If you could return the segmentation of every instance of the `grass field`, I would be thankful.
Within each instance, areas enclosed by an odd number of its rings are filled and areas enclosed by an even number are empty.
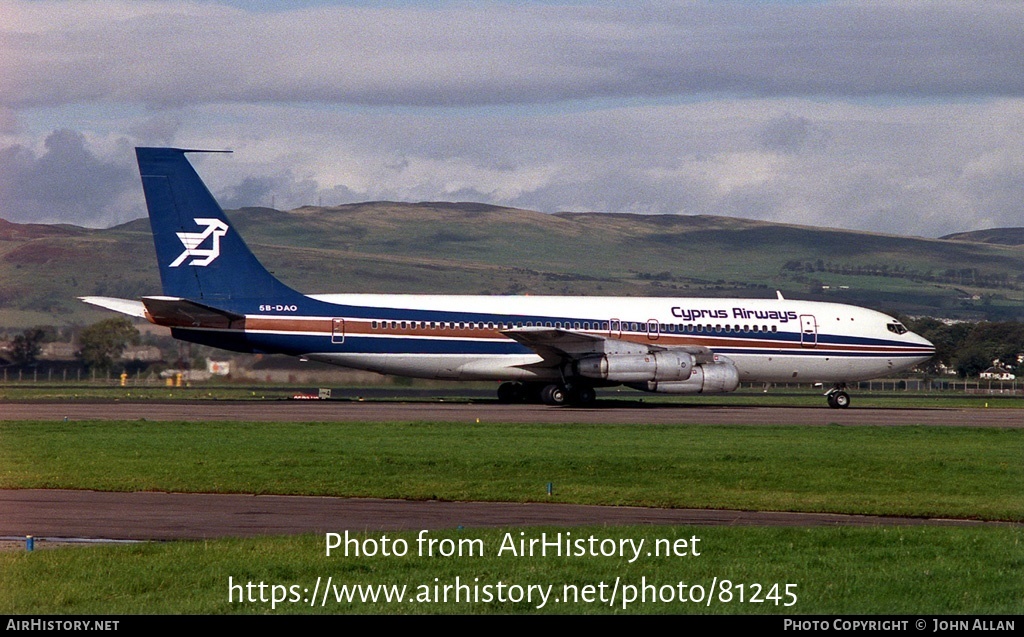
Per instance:
[[[327,558],[324,536],[312,536],[59,549],[24,553],[0,553],[0,613],[60,614],[291,613],[504,613],[839,614],[1021,614],[1024,610],[1022,533],[1020,529],[930,527],[840,528],[609,527],[527,529],[529,537],[569,532],[575,538],[644,540],[647,549],[660,540],[696,542],[700,555],[642,555],[631,563],[628,558],[581,556],[518,557],[501,550],[506,532],[518,539],[520,529],[431,532],[432,540],[478,541],[484,556],[419,557],[415,533],[388,533],[390,540],[405,540],[409,550],[406,556],[346,556],[337,549]],[[336,597],[355,586],[404,586],[404,601],[359,601]],[[458,603],[453,588],[442,589],[460,583],[466,586]],[[322,592],[330,577],[331,588],[325,602]],[[357,537],[381,541],[380,533]]]
[[[552,500],[561,502],[860,513],[1023,521],[1024,431],[965,428],[621,426],[607,425],[466,425],[450,423],[176,423],[175,422],[0,422],[0,488],[66,488],[337,495],[457,500],[547,501],[546,483],[555,483]],[[477,539],[490,550],[485,556],[437,557],[325,556],[323,536],[70,548],[0,553],[0,613],[588,613],[1019,614],[1024,612],[1024,530],[1020,525],[979,527],[777,528],[621,527],[546,529],[614,539],[701,538],[701,556],[626,559],[621,557],[517,557],[495,554],[505,532],[536,537],[544,529],[456,530],[431,532],[435,537]],[[318,608],[300,602],[275,604],[228,599],[230,581],[284,586],[289,598],[308,598],[319,577],[339,585],[406,585],[408,595],[432,595],[446,584],[506,585],[553,585],[553,595],[565,595],[564,584],[591,585],[595,601],[619,578],[619,603],[510,601],[446,602],[329,602]],[[652,583],[673,601],[623,604],[624,587]],[[709,606],[678,599],[679,583],[715,588],[720,598]],[[778,583],[774,601],[732,603],[760,587],[762,599]],[[786,607],[785,584],[795,584],[796,604]],[[407,541],[415,553],[415,534],[387,534]]]
[[[595,504],[721,508],[1024,520],[1024,431],[929,427],[752,427],[479,424],[429,423],[175,423],[169,422],[0,422],[0,488],[81,488],[112,491],[156,490],[161,491],[298,494],[423,499],[511,501],[546,500],[545,484],[555,484],[555,501]]]
[[[546,499],[542,486],[553,481],[559,501],[601,504],[815,511],[1024,520],[1024,431],[947,428],[744,427],[466,424],[442,423],[265,423],[40,422],[0,423],[0,488],[82,488],[119,491],[144,490],[200,492],[281,493],[458,500],[469,499],[517,501]]]

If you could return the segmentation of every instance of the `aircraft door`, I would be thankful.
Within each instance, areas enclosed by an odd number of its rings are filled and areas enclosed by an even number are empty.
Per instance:
[[[649,340],[657,340],[660,335],[660,326],[659,322],[655,319],[650,319],[647,323],[647,332]]]
[[[621,323],[619,319],[610,319],[609,324],[609,337],[614,338],[621,338],[622,334],[622,330]]]
[[[345,335],[345,319],[341,318],[334,318],[332,321],[332,343],[344,343]]]
[[[816,347],[817,343],[817,326],[815,317],[812,315],[800,315],[801,331],[801,346],[811,348]]]

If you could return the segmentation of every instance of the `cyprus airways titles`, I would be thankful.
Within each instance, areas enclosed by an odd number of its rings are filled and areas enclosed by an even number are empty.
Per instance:
[[[499,379],[498,396],[503,401],[539,400],[552,405],[590,403],[596,398],[595,388],[622,384],[644,391],[686,394],[730,392],[742,382],[796,381],[831,385],[826,394],[830,407],[849,406],[846,383],[902,371],[927,360],[934,352],[933,345],[883,313],[848,305],[776,299],[700,299],[341,294],[304,296],[275,279],[255,258],[185,157],[189,150],[169,148],[137,148],[137,156],[159,263],[163,294],[135,300],[83,296],[87,302],[169,326],[176,338],[242,352],[278,352],[376,372],[439,379]]]
[[[783,311],[771,310],[767,311],[736,307],[731,308],[731,316],[728,310],[720,309],[715,310],[703,309],[692,309],[675,306],[671,308],[672,315],[685,321],[692,321],[703,318],[718,319],[735,318],[745,320],[751,319],[776,321],[780,323],[785,323],[791,320],[796,320],[799,316],[793,311]]]

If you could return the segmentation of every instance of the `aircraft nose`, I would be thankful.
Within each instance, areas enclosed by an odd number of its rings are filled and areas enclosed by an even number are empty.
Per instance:
[[[934,356],[936,349],[935,345],[927,339],[915,333],[911,333],[908,335],[913,337],[914,344],[920,347],[922,355],[922,362]]]
[[[915,334],[915,335],[920,341],[921,345],[930,349],[933,354],[935,350],[935,346],[932,342],[925,338],[919,335]]]

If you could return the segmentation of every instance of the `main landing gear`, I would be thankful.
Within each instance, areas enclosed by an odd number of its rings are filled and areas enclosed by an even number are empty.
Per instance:
[[[829,407],[834,408],[840,408],[844,409],[849,407],[851,400],[849,394],[845,391],[846,387],[845,382],[837,384],[825,394]]]
[[[535,403],[539,402],[553,406],[571,405],[576,406],[585,406],[593,404],[596,400],[596,390],[588,385],[582,385],[555,383],[550,384],[506,382],[500,385],[497,392],[499,402],[506,403],[528,402]]]

